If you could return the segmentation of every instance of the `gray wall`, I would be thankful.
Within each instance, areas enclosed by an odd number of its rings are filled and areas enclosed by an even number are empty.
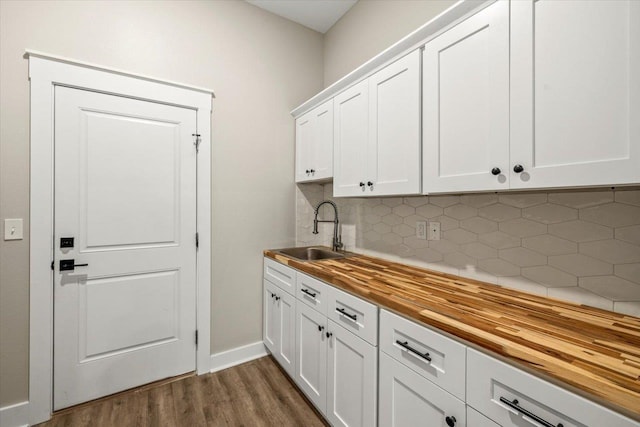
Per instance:
[[[324,83],[326,87],[338,80],[342,77],[421,26],[454,4],[454,0],[398,0],[390,1],[368,0],[360,0],[324,35]]]
[[[0,218],[29,218],[29,102],[28,61],[22,58],[26,48],[170,80],[214,89],[216,93],[212,123],[213,164],[213,224],[212,353],[261,340],[261,252],[263,248],[291,245],[294,239],[294,211],[293,164],[294,126],[289,111],[323,88],[322,35],[240,1],[115,2],[3,1],[0,9]],[[26,220],[25,240],[0,243],[0,407],[28,399],[28,310],[29,278],[28,274],[29,234]]]

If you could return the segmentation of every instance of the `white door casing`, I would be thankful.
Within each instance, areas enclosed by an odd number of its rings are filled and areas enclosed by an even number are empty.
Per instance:
[[[192,135],[197,132],[195,110],[59,86],[55,90],[55,196],[54,353],[54,410],[60,409],[157,380],[195,370],[196,222],[196,151]],[[65,260],[88,265],[63,271],[61,263]],[[74,237],[73,248],[61,248],[61,238]]]
[[[54,258],[53,231],[53,187],[54,95],[56,86],[64,86],[187,108],[196,112],[198,129],[201,139],[197,163],[197,227],[200,237],[196,268],[197,296],[196,314],[199,336],[197,352],[197,370],[199,374],[209,372],[210,355],[211,217],[211,148],[209,142],[211,138],[210,126],[213,91],[138,75],[33,51],[27,51],[31,93],[30,210],[30,334],[29,357],[29,424],[36,424],[50,418],[53,400],[53,293],[54,273],[50,267]]]

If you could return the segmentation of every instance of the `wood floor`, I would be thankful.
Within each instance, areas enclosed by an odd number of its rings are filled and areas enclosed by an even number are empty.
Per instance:
[[[83,426],[99,427],[114,426],[123,427],[166,426],[170,427],[193,426],[293,426],[323,426],[327,425],[284,374],[271,357],[267,356],[235,367],[211,374],[192,376],[173,382],[134,390],[86,404],[55,414],[51,419],[38,427]]]

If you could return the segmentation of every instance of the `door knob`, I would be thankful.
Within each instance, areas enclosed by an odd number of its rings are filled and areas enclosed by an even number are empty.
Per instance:
[[[524,171],[524,167],[522,165],[518,164],[514,166],[513,171],[516,173],[522,173],[520,172]]]
[[[60,260],[59,267],[60,271],[72,271],[77,267],[81,267],[88,266],[88,263],[76,264],[74,259],[68,259],[66,260]]]
[[[497,167],[494,167],[491,171],[491,173],[495,176],[499,175],[501,173],[501,169]]]

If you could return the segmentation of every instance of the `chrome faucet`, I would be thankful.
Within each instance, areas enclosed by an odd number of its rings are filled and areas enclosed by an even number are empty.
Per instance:
[[[343,247],[343,243],[341,241],[341,237],[338,233],[338,229],[339,223],[337,207],[334,201],[326,200],[321,202],[316,206],[315,211],[315,215],[313,223],[313,234],[318,234],[318,222],[334,222],[334,228],[332,246],[332,250],[337,251]],[[324,204],[329,204],[333,207],[334,211],[334,221],[326,220],[318,220],[318,215],[320,207]]]

